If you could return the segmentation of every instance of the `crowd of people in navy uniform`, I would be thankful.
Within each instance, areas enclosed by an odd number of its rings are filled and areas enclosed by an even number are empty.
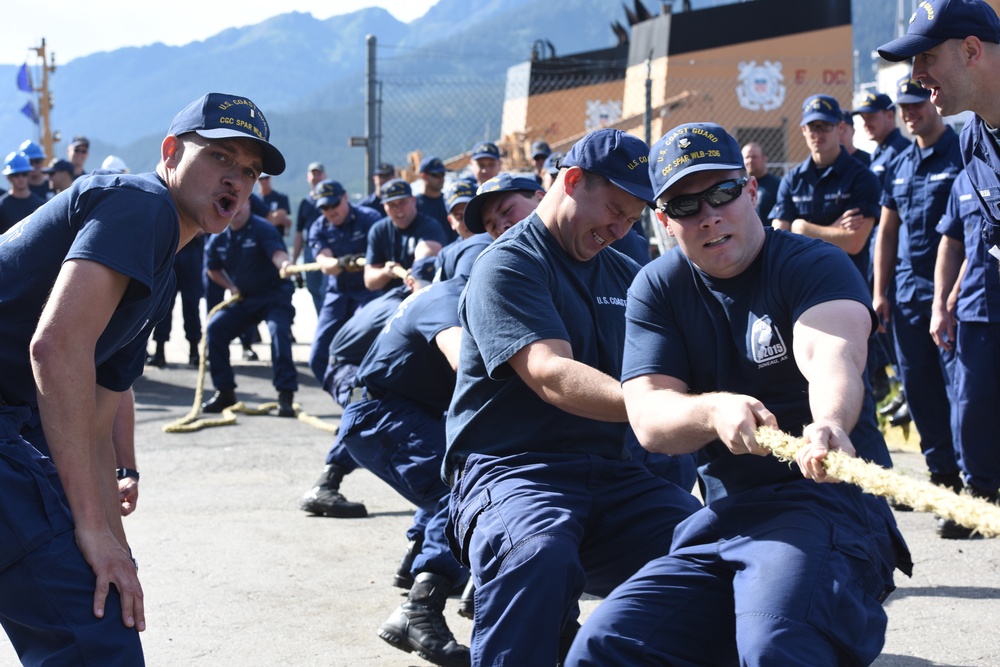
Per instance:
[[[202,410],[217,413],[238,402],[229,343],[239,338],[245,360],[256,361],[257,325],[266,321],[280,416],[295,417],[299,381],[291,353],[294,289],[307,289],[318,316],[308,354],[311,374],[343,412],[337,436],[299,506],[307,514],[362,519],[368,510],[339,491],[345,476],[363,466],[416,507],[393,584],[409,592],[376,631],[383,641],[439,665],[587,665],[870,664],[882,649],[895,570],[911,575],[912,561],[888,502],[829,477],[822,463],[831,450],[892,467],[877,415],[914,421],[931,483],[1000,504],[1000,270],[1000,82],[1000,20],[982,0],[934,0],[917,11],[906,35],[880,48],[884,59],[915,61],[893,91],[871,93],[851,111],[825,93],[805,98],[800,126],[808,157],[781,176],[769,173],[765,149],[708,120],[674,126],[651,146],[622,130],[597,129],[560,152],[533,141],[529,173],[506,172],[496,143],[472,146],[466,174],[452,174],[437,156],[424,159],[412,184],[384,162],[372,169],[373,193],[358,202],[316,161],[305,170],[310,190],[296,210],[269,182],[286,168],[261,111],[246,98],[212,92],[187,106],[171,123],[155,173],[135,175],[114,155],[87,174],[88,139],[78,136],[47,168],[41,147],[27,140],[3,162],[9,188],[0,198],[0,330],[4,335],[0,411],[0,516],[0,621],[24,664],[142,664],[143,595],[120,518],[135,510],[139,479],[132,436],[133,382],[145,365],[165,368],[172,309],[180,294],[189,364],[200,364],[197,344],[205,330],[214,393]],[[776,427],[804,441],[793,465],[780,463],[756,441],[758,427]],[[641,221],[648,208],[676,245],[654,260]],[[453,635],[443,612],[450,595],[474,625],[468,646]],[[940,517],[934,528],[943,539],[972,539],[975,531]],[[942,118],[965,108],[977,114],[960,136]],[[856,117],[876,147],[870,155],[852,145]],[[581,625],[579,599],[585,592],[605,598]],[[287,269],[300,261],[317,265],[294,280]],[[228,294],[240,298],[206,318],[203,314]]]

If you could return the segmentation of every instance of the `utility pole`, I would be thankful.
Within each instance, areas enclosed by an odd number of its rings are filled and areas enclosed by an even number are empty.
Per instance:
[[[42,37],[41,46],[32,48],[41,60],[42,83],[40,88],[33,88],[38,96],[38,109],[42,127],[41,131],[40,142],[48,161],[54,157],[54,143],[59,138],[52,133],[51,126],[52,97],[49,87],[48,76],[56,71],[54,53],[50,57],[51,63],[46,63],[46,42]]]
[[[366,100],[366,128],[367,148],[365,164],[365,179],[368,195],[374,191],[374,185],[371,175],[380,157],[380,146],[377,145],[381,138],[379,112],[377,98],[378,86],[376,68],[377,38],[373,35],[366,35],[367,53],[366,80],[367,95]]]

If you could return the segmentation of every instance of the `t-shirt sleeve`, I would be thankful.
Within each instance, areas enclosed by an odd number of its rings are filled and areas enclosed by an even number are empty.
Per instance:
[[[388,261],[387,245],[384,233],[385,229],[384,225],[379,224],[375,224],[369,229],[366,253],[366,264],[371,265],[381,265]]]
[[[81,204],[86,209],[77,214],[80,219],[80,229],[65,259],[85,259],[99,263],[133,280],[125,299],[132,295],[141,298],[150,295],[154,273],[161,268],[159,263],[172,260],[172,255],[157,250],[169,244],[176,228],[176,219],[172,208],[160,196],[132,188],[109,188],[98,190],[91,190]]]
[[[475,340],[491,377],[498,379],[507,374],[499,369],[515,354],[528,344],[545,339],[571,340],[555,306],[542,262],[508,246],[500,248],[492,248],[481,255],[466,289],[465,314],[468,332]]]
[[[653,262],[639,273],[629,289],[627,299],[625,344],[623,357],[622,382],[641,376],[655,374],[673,377],[690,384],[690,370],[688,366],[685,340],[661,275],[656,269],[661,263]]]

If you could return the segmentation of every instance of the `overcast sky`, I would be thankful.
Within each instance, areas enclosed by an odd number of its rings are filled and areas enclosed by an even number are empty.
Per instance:
[[[112,0],[16,0],[4,3],[0,22],[0,64],[38,63],[33,50],[45,38],[47,53],[55,54],[57,67],[79,57],[102,51],[109,51],[128,46],[143,46],[159,42],[173,46],[203,40],[228,28],[252,25],[279,14],[295,11],[308,12],[318,19],[349,13],[368,6],[383,6],[399,20],[407,23],[423,15],[438,0],[242,0],[236,3],[199,0],[133,0],[124,2]]]

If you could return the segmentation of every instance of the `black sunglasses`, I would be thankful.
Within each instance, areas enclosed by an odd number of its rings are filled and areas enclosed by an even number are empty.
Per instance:
[[[729,203],[739,197],[748,181],[747,177],[720,182],[702,192],[694,194],[678,196],[660,205],[657,209],[675,219],[679,219],[693,216],[700,211],[702,199],[706,201],[712,206],[716,208]]]

